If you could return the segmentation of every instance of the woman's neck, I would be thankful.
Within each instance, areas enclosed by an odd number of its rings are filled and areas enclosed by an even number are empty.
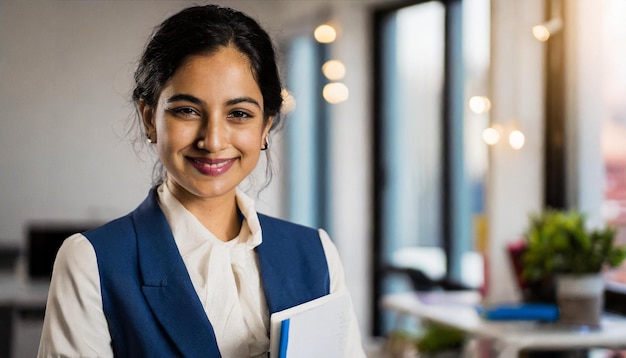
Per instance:
[[[226,242],[235,238],[239,233],[241,226],[241,220],[238,211],[235,189],[229,194],[214,198],[202,198],[191,194],[167,181],[168,188],[174,197],[190,212],[197,218],[199,222],[220,240]]]

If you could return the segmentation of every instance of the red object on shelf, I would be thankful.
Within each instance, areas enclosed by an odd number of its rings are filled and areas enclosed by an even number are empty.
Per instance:
[[[523,271],[523,256],[526,250],[526,243],[524,239],[522,239],[512,242],[507,245],[507,249],[511,262],[513,266],[518,286],[520,289],[524,289],[527,285],[522,275]]]

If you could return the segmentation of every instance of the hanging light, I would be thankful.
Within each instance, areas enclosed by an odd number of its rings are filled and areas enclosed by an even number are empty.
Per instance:
[[[554,18],[542,24],[534,26],[532,29],[533,36],[538,40],[544,42],[548,40],[551,36],[559,32],[562,28],[562,20],[559,18]]]
[[[324,86],[322,94],[325,100],[331,104],[335,104],[343,102],[347,100],[349,96],[349,92],[348,87],[344,84],[340,82],[334,82],[328,84]]]
[[[323,43],[331,43],[335,41],[337,34],[335,28],[327,24],[322,24],[317,27],[314,31],[314,37],[318,42]]]
[[[330,60],[325,63],[322,67],[322,71],[327,78],[332,81],[340,80],[345,76],[346,70],[345,66],[341,61],[335,60]]]
[[[522,148],[524,146],[525,142],[525,137],[523,133],[519,130],[513,130],[509,135],[509,143],[513,149],[518,150]]]
[[[480,114],[484,113],[489,112],[491,105],[491,103],[488,97],[482,96],[474,96],[469,99],[469,100],[468,104],[471,111],[476,114]]]
[[[487,128],[483,130],[482,137],[484,142],[489,145],[494,145],[498,143],[500,139],[501,135],[499,130],[493,126]]]

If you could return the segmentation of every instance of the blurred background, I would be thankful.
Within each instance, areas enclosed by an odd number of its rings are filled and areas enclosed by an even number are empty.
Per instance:
[[[421,284],[459,285],[480,292],[490,301],[511,301],[520,298],[505,247],[524,234],[529,213],[548,207],[581,209],[592,223],[610,222],[622,227],[626,226],[626,2],[622,0],[460,0],[434,1],[364,0],[234,0],[212,2],[233,7],[257,19],[276,41],[284,83],[285,125],[273,139],[271,151],[277,171],[270,186],[257,195],[259,211],[329,231],[342,257],[347,280],[366,344],[386,335],[394,324],[378,303],[385,294],[415,290]],[[130,94],[135,63],[155,25],[181,8],[204,2],[152,0],[0,0],[0,357],[30,357],[36,352],[51,263],[61,240],[71,233],[111,220],[134,209],[150,189],[153,159],[148,152],[137,150],[127,132],[135,119]],[[262,163],[247,187],[255,196],[265,177]],[[416,270],[426,277],[412,277]],[[618,237],[625,242],[626,229]]]

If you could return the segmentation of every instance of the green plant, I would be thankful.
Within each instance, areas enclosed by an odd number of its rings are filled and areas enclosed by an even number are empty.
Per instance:
[[[586,229],[585,224],[585,215],[575,210],[566,211],[554,210],[547,210],[541,213],[530,215],[530,224],[526,234],[526,247],[523,256],[523,277],[530,281],[537,281],[556,274],[582,274],[599,273],[605,266],[614,267],[622,263],[626,257],[626,247],[613,245],[616,231],[611,225],[596,229]]]
[[[431,323],[427,326],[425,331],[421,337],[418,340],[416,345],[419,352],[423,354],[433,354],[454,349],[461,349],[465,340],[465,334],[460,330],[438,324]]]

